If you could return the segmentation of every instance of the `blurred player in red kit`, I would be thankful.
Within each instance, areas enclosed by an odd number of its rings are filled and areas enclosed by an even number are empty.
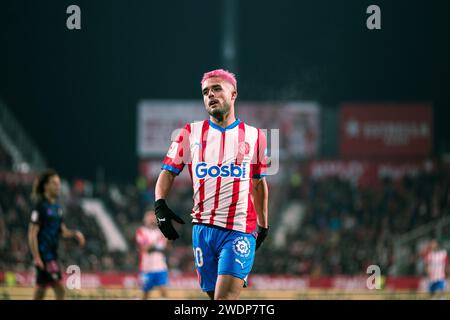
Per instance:
[[[167,248],[167,239],[162,235],[157,226],[155,212],[152,210],[148,210],[144,216],[144,225],[137,229],[135,237],[139,252],[139,267],[141,288],[143,292],[142,299],[147,299],[150,291],[155,288],[159,290],[161,297],[166,298],[167,296],[166,286],[168,283],[168,267],[166,261],[165,252]]]

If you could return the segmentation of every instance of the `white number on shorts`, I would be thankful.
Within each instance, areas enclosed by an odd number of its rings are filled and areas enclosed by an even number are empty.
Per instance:
[[[203,266],[203,258],[201,248],[197,247],[194,250],[195,261],[198,268]]]

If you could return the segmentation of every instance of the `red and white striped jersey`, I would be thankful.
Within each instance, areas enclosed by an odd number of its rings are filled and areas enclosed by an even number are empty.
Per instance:
[[[168,269],[166,262],[166,259],[163,253],[158,251],[148,252],[147,248],[148,249],[150,245],[154,246],[156,249],[163,250],[167,247],[167,240],[158,229],[151,229],[144,226],[137,229],[135,237],[136,242],[138,246],[139,254],[139,268],[140,272],[155,272],[164,271]]]
[[[425,260],[428,276],[431,282],[432,281],[445,280],[445,272],[446,266],[448,262],[448,258],[446,250],[440,250],[436,251],[431,251],[425,256]]]
[[[203,121],[186,124],[172,143],[161,168],[179,174],[187,164],[192,181],[194,206],[191,215],[193,223],[207,224],[247,233],[252,233],[256,228],[256,213],[251,196],[252,186],[252,179],[259,179],[264,176],[267,168],[266,153],[266,139],[261,130],[248,125],[238,119],[233,123],[224,129],[210,120]]]

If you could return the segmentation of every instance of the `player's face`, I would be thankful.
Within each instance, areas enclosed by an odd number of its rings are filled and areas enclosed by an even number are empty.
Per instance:
[[[55,175],[51,177],[50,177],[46,185],[45,186],[45,192],[50,196],[55,198],[59,196],[60,191],[61,187],[61,184],[59,176]]]
[[[433,251],[438,249],[438,245],[437,241],[433,240],[432,240],[430,244],[431,250],[433,250]]]
[[[208,79],[203,83],[202,88],[202,93],[205,106],[208,114],[221,121],[226,114],[230,112],[232,104],[236,98],[237,93],[233,86],[229,83],[221,78],[217,77],[213,77]]]

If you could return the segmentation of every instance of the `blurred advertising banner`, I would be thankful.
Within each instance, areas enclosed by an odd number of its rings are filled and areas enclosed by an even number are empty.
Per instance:
[[[288,156],[303,158],[314,156],[318,153],[319,129],[319,105],[314,102],[291,102],[286,102],[263,103],[251,102],[237,102],[236,107],[236,117],[252,126],[267,130],[268,141],[270,145],[269,129],[279,129],[280,152]],[[205,120],[209,117],[201,100],[195,101],[190,100],[186,101],[143,100],[138,104],[137,121],[137,153],[140,158],[161,157],[167,153],[174,130],[182,128],[186,123]]]
[[[401,156],[408,156],[425,157],[431,155],[432,145],[433,115],[431,103],[415,104],[366,104],[348,103],[342,105],[340,111],[340,141],[341,155],[345,157],[366,156],[392,157]]]
[[[9,185],[31,185],[36,177],[36,173],[32,172],[28,173],[15,172],[7,171],[0,171],[0,181],[1,183],[5,183]]]
[[[137,149],[139,157],[160,157],[166,154],[171,143],[172,132],[176,129],[182,128],[186,123],[198,121],[205,119],[206,113],[202,101],[175,101],[153,100],[147,100],[139,102],[137,113]]]
[[[297,290],[320,289],[337,289],[342,291],[363,290],[367,290],[367,276],[349,276],[345,275],[333,276],[322,276],[318,277],[281,275],[269,274],[256,274],[249,277],[248,287],[257,290]],[[127,289],[138,289],[140,286],[139,275],[135,273],[113,272],[98,272],[96,273],[83,273],[81,276],[80,289],[118,288]],[[428,281],[420,276],[416,277],[411,276],[409,277],[382,277],[383,287],[389,290],[400,290],[405,289],[425,291],[428,286]],[[35,285],[35,274],[32,272],[0,272],[0,284],[6,287],[31,287]],[[182,274],[169,273],[169,289],[199,290],[198,278],[196,274]],[[66,284],[69,278],[67,274],[63,274],[62,285]]]
[[[155,183],[160,173],[163,159],[148,159],[140,160],[139,165],[139,171],[140,175],[144,177],[147,181],[151,183]],[[181,173],[177,177],[173,182],[175,187],[192,186],[192,182],[191,178],[189,174],[189,170],[186,166]]]
[[[327,160],[318,160],[309,162],[306,174],[314,179],[319,179],[331,177],[338,177],[341,179],[353,182],[356,185],[362,187],[375,187],[380,186],[384,178],[388,178],[395,182],[400,182],[406,176],[416,176],[422,173],[429,173],[437,171],[437,163],[431,160],[419,161],[365,161]]]

